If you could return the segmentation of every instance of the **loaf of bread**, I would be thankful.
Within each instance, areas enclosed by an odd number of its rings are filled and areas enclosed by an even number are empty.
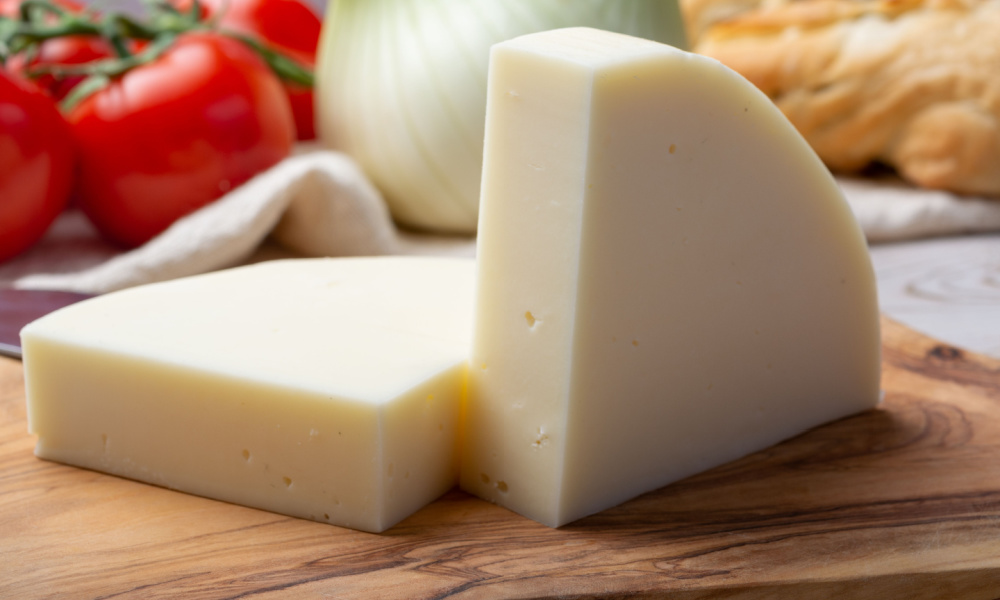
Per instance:
[[[853,172],[880,163],[893,167],[904,178],[920,186],[956,192],[1000,197],[1000,0],[681,0],[694,51],[716,58],[747,77],[775,102],[834,171]]]

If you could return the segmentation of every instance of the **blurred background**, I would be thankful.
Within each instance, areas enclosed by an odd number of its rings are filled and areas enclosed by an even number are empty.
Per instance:
[[[827,1],[682,0],[693,50],[717,58],[743,74],[775,101],[835,173],[868,238],[884,313],[915,329],[958,346],[1000,357],[1000,162],[1000,110],[992,99],[1000,96],[1000,0],[969,0],[961,3],[834,0]],[[397,223],[376,223],[355,236],[390,240],[377,251],[410,251],[420,241],[410,228],[434,230],[400,205],[396,181],[380,172],[381,157],[366,159],[365,149],[333,145],[356,160],[373,185],[372,195],[385,195]],[[73,259],[86,268],[118,256],[120,250],[87,239],[87,226],[80,217],[57,223],[53,236],[71,240]],[[0,267],[0,287],[44,269],[47,250],[43,247]],[[448,54],[448,45],[416,34],[397,41],[404,61],[395,67],[400,75],[421,67],[410,59],[411,49]],[[467,236],[421,252],[471,252],[475,213],[461,227],[448,222],[437,234]],[[253,259],[313,253],[275,242],[272,234]],[[100,0],[98,8],[142,14],[142,4],[135,0]],[[475,45],[474,37],[490,28],[452,27],[460,45]],[[349,129],[362,118],[344,109],[330,128]],[[305,0],[321,16],[327,8],[324,0]],[[441,78],[469,79],[469,74],[440,71]],[[385,208],[376,207],[369,212],[377,222]],[[469,190],[477,190],[478,179],[462,182]],[[86,263],[80,248],[95,252]],[[355,102],[359,112],[374,102]],[[461,152],[448,159],[467,160]]]

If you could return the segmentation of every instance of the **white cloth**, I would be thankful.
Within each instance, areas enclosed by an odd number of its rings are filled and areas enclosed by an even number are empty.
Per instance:
[[[1000,199],[961,197],[942,191],[917,189],[895,178],[871,179],[840,177],[838,182],[870,244],[927,237],[996,231],[1000,231]]]
[[[394,226],[382,197],[349,156],[331,151],[308,147],[206,207],[178,221],[164,233],[136,250],[124,252],[102,242],[80,213],[70,211],[59,220],[42,242],[21,256],[0,265],[0,286],[40,289],[54,289],[95,294],[205,272],[251,262],[283,257],[409,254],[475,256],[474,238],[425,235],[405,232]],[[1000,201],[958,198],[948,193],[917,190],[897,182],[841,178],[840,183],[870,243],[977,231],[1000,230]]]
[[[244,263],[282,257],[408,254],[474,256],[474,238],[425,235],[405,232],[394,226],[382,197],[349,157],[332,151],[310,150],[289,158],[211,204],[183,218],[145,245],[125,253],[101,241],[81,213],[69,211],[36,247],[0,267],[0,285],[32,289],[53,289],[95,294],[211,271]]]

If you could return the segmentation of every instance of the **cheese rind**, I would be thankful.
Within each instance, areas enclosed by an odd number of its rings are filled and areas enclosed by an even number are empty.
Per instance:
[[[200,495],[295,516],[376,532],[385,530],[449,489],[457,480],[458,413],[465,380],[471,317],[473,262],[468,260],[382,258],[279,261],[124,291],[74,305],[30,324],[22,333],[30,431],[38,435],[36,455]]]
[[[715,61],[651,42],[593,30],[569,29],[526,36],[495,46],[491,58],[484,176],[479,235],[477,300],[461,480],[462,488],[551,526],[560,526],[676,480],[745,455],[829,421],[878,404],[880,353],[876,288],[864,238],[830,174],[776,108],[747,81]]]

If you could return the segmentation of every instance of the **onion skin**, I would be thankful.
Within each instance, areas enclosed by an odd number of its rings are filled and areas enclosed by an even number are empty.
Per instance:
[[[325,145],[345,152],[356,159],[384,196],[397,223],[410,228],[444,233],[473,234],[477,228],[485,116],[489,48],[494,44],[524,34],[570,26],[588,26],[641,37],[684,48],[687,44],[677,0],[336,0],[327,8],[316,71],[316,122],[318,137]]]

